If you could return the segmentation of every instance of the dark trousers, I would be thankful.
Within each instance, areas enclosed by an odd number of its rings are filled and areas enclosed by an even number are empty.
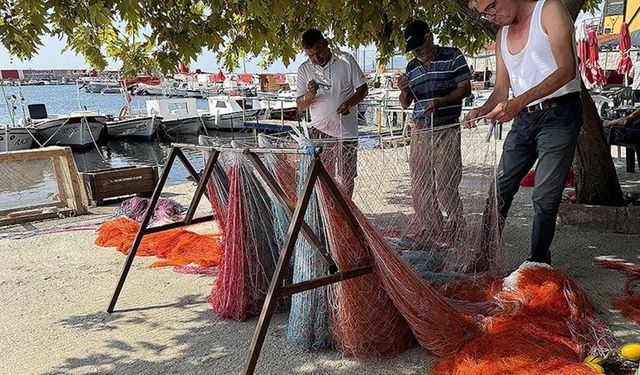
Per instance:
[[[537,262],[551,263],[550,247],[555,233],[556,218],[561,200],[565,182],[571,166],[579,133],[582,123],[582,106],[579,97],[574,97],[553,107],[528,113],[524,111],[517,115],[505,140],[496,180],[496,192],[498,199],[499,222],[502,229],[514,197],[518,190],[520,181],[528,172],[537,160],[535,183],[532,194],[534,212],[529,260]]]

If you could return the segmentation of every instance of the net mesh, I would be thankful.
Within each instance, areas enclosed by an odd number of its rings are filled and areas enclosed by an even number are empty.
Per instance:
[[[438,127],[424,126],[413,129],[408,136],[364,135],[357,139],[335,140],[311,133],[311,139],[261,136],[260,141],[234,146],[267,147],[275,151],[261,157],[288,198],[295,202],[309,171],[311,154],[278,154],[280,148],[321,149],[320,160],[337,185],[347,206],[340,206],[328,187],[319,181],[314,186],[304,220],[319,238],[320,244],[311,243],[300,234],[297,238],[291,272],[296,283],[328,274],[319,250],[326,246],[341,271],[373,265],[373,273],[297,294],[292,297],[287,336],[293,344],[305,349],[319,349],[335,346],[346,355],[364,358],[384,358],[404,351],[417,341],[431,354],[448,357],[450,367],[440,367],[440,373],[451,373],[446,368],[466,369],[471,373],[483,373],[486,369],[482,361],[471,361],[486,345],[497,346],[493,338],[505,344],[522,329],[522,354],[530,342],[537,342],[535,325],[555,329],[545,340],[566,342],[562,349],[550,358],[566,368],[588,352],[607,347],[608,331],[597,319],[586,296],[577,285],[560,272],[543,269],[532,272],[519,272],[504,282],[504,247],[501,239],[494,183],[497,161],[496,128],[487,126],[465,131],[454,125]],[[222,266],[212,292],[212,303],[219,316],[241,319],[257,314],[264,299],[266,283],[241,282],[257,272],[262,280],[271,280],[277,253],[282,248],[290,221],[288,214],[268,188],[265,180],[248,167],[237,173],[247,158],[236,154],[221,159],[219,172],[228,177],[229,187],[219,186],[224,177],[210,182],[209,195],[215,194],[211,205],[218,219],[226,225]],[[252,292],[259,296],[251,306],[243,308],[241,313],[227,314],[221,312],[214,297],[226,290],[236,293]],[[491,362],[503,356],[504,372],[517,367],[521,361],[546,362],[547,351],[531,351],[529,356],[514,359],[505,354],[505,345],[500,350],[487,352]],[[532,295],[549,304],[542,309]],[[228,191],[228,201],[219,198],[222,191]],[[517,312],[522,318],[520,323],[511,319]],[[228,301],[243,300],[229,294]],[[257,199],[265,204],[249,204]],[[269,256],[256,256],[258,250]]]
[[[0,212],[24,209],[31,207],[52,204],[61,203],[60,198],[54,176],[54,164],[52,158],[45,158],[41,159],[36,159],[13,161],[4,161],[0,162]]]

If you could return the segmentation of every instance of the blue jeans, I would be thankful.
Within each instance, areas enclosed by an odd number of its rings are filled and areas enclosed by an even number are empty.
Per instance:
[[[554,107],[528,113],[524,111],[517,115],[505,140],[497,174],[498,213],[501,230],[521,180],[529,171],[537,160],[535,183],[532,194],[534,213],[531,240],[531,248],[528,260],[538,262],[551,263],[550,247],[555,233],[556,219],[566,179],[570,170],[580,129],[582,124],[582,105],[579,97],[574,97]]]

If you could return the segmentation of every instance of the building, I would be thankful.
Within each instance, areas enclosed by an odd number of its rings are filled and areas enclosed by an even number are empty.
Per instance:
[[[627,22],[630,31],[640,30],[640,0],[605,0],[602,13],[602,34],[618,34],[622,23]]]

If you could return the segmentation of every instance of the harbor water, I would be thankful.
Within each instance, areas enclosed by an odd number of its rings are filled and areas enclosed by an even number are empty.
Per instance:
[[[117,114],[125,101],[123,94],[108,94],[88,93],[78,89],[77,85],[41,85],[39,86],[5,86],[2,101],[0,105],[0,124],[10,124],[28,116],[27,104],[46,103],[48,114],[66,114],[79,110],[87,110],[109,115]],[[152,141],[140,141],[121,139],[111,139],[99,142],[98,147],[89,147],[83,150],[72,150],[79,172],[84,172],[135,165],[156,165],[161,172],[170,151],[172,142],[197,143],[197,135],[182,135],[178,138],[170,138],[159,129],[157,137]],[[22,205],[47,203],[41,199],[56,187],[52,170],[44,168],[33,178],[26,178],[14,187],[0,186],[0,211],[10,209],[19,201]],[[188,173],[180,162],[176,162],[172,168],[166,184],[173,185],[187,182]],[[191,152],[187,150],[184,153],[197,171],[203,168],[201,152]],[[15,95],[19,98],[24,97],[23,101],[17,100],[15,110],[16,118],[12,118],[5,96]],[[157,99],[157,97],[134,96],[131,104],[131,108],[145,108],[146,99]],[[219,137],[245,137],[251,135],[209,131],[209,135]],[[198,109],[208,109],[206,99],[197,99]]]

